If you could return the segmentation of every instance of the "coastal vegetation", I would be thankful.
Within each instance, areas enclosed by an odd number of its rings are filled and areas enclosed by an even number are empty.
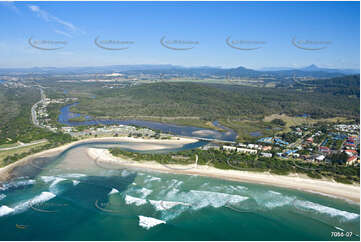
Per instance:
[[[334,179],[335,181],[349,184],[360,182],[360,171],[358,167],[344,166],[337,163],[306,163],[298,160],[258,157],[256,155],[244,154],[233,152],[226,152],[222,150],[216,150],[212,149],[206,150],[196,149],[169,153],[165,154],[153,153],[140,153],[122,150],[119,148],[111,148],[110,151],[112,155],[122,157],[130,158],[135,161],[155,161],[165,165],[176,164],[181,164],[185,165],[194,164],[196,155],[198,156],[198,164],[213,166],[220,169],[232,169],[248,171],[268,172],[280,175],[287,175],[291,173],[297,173],[304,174],[315,179]]]
[[[208,84],[182,82],[174,83],[164,83],[142,84],[127,88],[107,89],[101,89],[96,92],[96,98],[83,98],[77,106],[73,107],[74,111],[95,117],[104,116],[117,118],[123,116],[141,115],[145,116],[184,117],[198,117],[203,120],[215,120],[227,118],[232,119],[243,119],[246,115],[248,118],[255,117],[262,117],[277,113],[284,113],[290,116],[294,116],[307,114],[314,118],[336,117],[337,116],[357,117],[359,112],[359,103],[358,99],[352,98],[347,95],[336,95],[332,93],[310,92],[299,91],[293,88],[257,88],[234,85]]]
[[[0,166],[4,166],[20,159],[28,155],[47,149],[55,147],[70,142],[74,140],[69,134],[65,134],[61,132],[53,132],[47,129],[36,127],[31,120],[31,108],[33,104],[40,100],[40,94],[38,89],[32,88],[0,88],[0,145],[13,145],[19,142],[26,143],[43,139],[47,139],[47,143],[40,145],[27,147],[14,150],[16,152],[0,151]],[[51,115],[55,117],[56,113]]]
[[[253,142],[258,137],[253,133],[260,131],[266,136],[290,131],[290,127],[304,123],[314,123],[320,120],[333,122],[339,120],[349,120],[358,119],[359,111],[359,100],[353,95],[341,91],[348,79],[352,88],[359,92],[357,76],[341,77],[339,83],[337,78],[332,79],[332,93],[325,79],[319,82],[315,81],[308,83],[307,90],[296,85],[272,88],[260,88],[226,84],[217,84],[190,82],[160,82],[148,84],[141,84],[129,87],[117,88],[110,89],[106,88],[92,90],[92,94],[97,98],[80,98],[79,104],[70,109],[74,112],[88,115],[95,119],[135,119],[146,120],[207,128],[214,128],[209,125],[209,121],[217,120],[223,125],[236,131],[240,142]],[[330,90],[323,93],[321,87]]]

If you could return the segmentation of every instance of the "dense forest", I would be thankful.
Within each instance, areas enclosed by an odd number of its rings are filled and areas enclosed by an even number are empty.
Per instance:
[[[185,82],[177,83],[169,83],[163,82],[151,84],[142,84],[127,88],[111,89],[103,89],[96,91],[96,99],[83,98],[78,106],[74,107],[73,111],[90,115],[94,117],[108,117],[119,118],[129,116],[154,116],[175,117],[179,116],[186,117],[199,117],[206,120],[213,120],[223,118],[229,118],[240,119],[264,116],[276,113],[283,113],[293,116],[308,114],[315,118],[333,117],[337,116],[354,117],[359,117],[359,99],[350,97],[349,91],[341,92],[342,88],[339,86],[338,92],[332,91],[325,83],[317,86],[321,91],[301,91],[295,88],[259,88],[234,85],[190,83]],[[359,93],[358,89],[352,85],[349,89]],[[325,88],[330,91],[322,91],[321,88]]]
[[[71,135],[66,135],[60,132],[59,133],[55,133],[43,128],[39,128],[33,125],[31,119],[31,108],[33,104],[40,100],[40,93],[38,89],[34,88],[10,88],[0,87],[0,144],[22,142],[27,143],[35,140],[46,139],[54,146],[60,144],[68,142],[72,140]]]
[[[295,86],[300,87],[306,89],[310,89],[315,92],[324,93],[328,93],[333,95],[342,96],[342,95],[353,96],[359,100],[360,94],[360,75],[351,75],[349,76],[344,76],[335,78],[327,79],[314,80],[304,81]]]

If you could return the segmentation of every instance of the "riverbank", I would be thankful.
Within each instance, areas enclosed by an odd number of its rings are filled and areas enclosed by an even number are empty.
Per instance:
[[[4,167],[0,168],[0,182],[4,182],[17,177],[17,169],[28,165],[32,166],[33,161],[38,158],[49,158],[55,156],[68,149],[74,146],[86,143],[97,142],[128,142],[137,143],[137,146],[132,145],[132,146],[123,145],[124,148],[131,148],[134,150],[143,151],[147,151],[165,149],[179,148],[187,144],[193,143],[199,140],[191,138],[171,137],[171,139],[162,140],[156,139],[150,139],[127,137],[104,137],[102,138],[93,138],[85,139],[77,141],[54,148],[30,155],[26,157]],[[38,168],[41,169],[41,167]]]
[[[160,172],[191,175],[197,175],[242,182],[254,183],[281,187],[300,190],[313,193],[317,193],[323,195],[335,197],[355,202],[360,204],[360,187],[357,185],[350,185],[329,181],[312,179],[296,174],[291,174],[286,176],[282,175],[274,175],[269,173],[253,172],[234,170],[224,170],[204,165],[174,165],[168,166],[155,162],[150,162],[146,161],[138,162],[113,156],[107,149],[101,149],[89,148],[87,151],[88,155],[97,162],[107,164],[105,163],[120,165],[131,168],[148,169]]]

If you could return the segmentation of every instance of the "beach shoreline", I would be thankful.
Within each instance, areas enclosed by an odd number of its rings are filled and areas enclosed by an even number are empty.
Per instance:
[[[29,155],[19,160],[4,167],[0,167],[0,182],[5,182],[11,179],[16,178],[15,171],[17,169],[32,164],[32,161],[38,158],[51,157],[58,155],[62,152],[73,147],[77,145],[94,142],[123,142],[144,143],[139,145],[139,148],[135,147],[134,150],[145,151],[155,150],[169,148],[177,148],[187,144],[198,142],[198,139],[179,137],[173,137],[170,139],[165,140],[157,139],[150,139],[127,137],[102,137],[100,138],[94,138],[84,139],[73,142],[57,147],[53,148]]]
[[[237,170],[228,170],[218,169],[210,166],[202,165],[173,165],[170,167],[156,162],[142,161],[140,162],[113,156],[107,149],[88,148],[87,151],[88,156],[97,162],[105,164],[110,164],[123,166],[126,168],[131,168],[151,170],[166,173],[190,175],[196,175],[240,182],[245,182],[249,183],[267,185],[303,191],[315,194],[337,198],[360,204],[360,187],[357,185],[350,185],[329,181],[307,178],[298,174],[282,175],[276,175],[268,173],[243,171]]]
[[[132,168],[150,170],[166,173],[190,175],[196,175],[239,182],[243,182],[273,186],[299,190],[316,194],[338,198],[353,202],[360,203],[360,187],[357,185],[350,185],[329,181],[312,179],[299,174],[281,175],[276,175],[268,173],[244,171],[230,169],[228,170],[218,169],[211,166],[191,164],[193,165],[175,165],[169,166],[155,162],[144,161],[138,162],[113,156],[108,149],[87,148],[87,155],[96,162],[119,165],[125,168]],[[175,137],[166,140],[123,137],[104,137],[102,138],[93,138],[85,139],[66,144],[61,146],[33,154],[0,169],[0,182],[5,182],[17,177],[16,170],[28,165],[32,165],[32,161],[38,158],[49,157],[53,157],[77,145],[95,142],[125,142],[140,143],[136,146],[132,146],[132,150],[147,151],[169,148],[178,148],[184,145],[197,142],[199,140],[191,138]]]

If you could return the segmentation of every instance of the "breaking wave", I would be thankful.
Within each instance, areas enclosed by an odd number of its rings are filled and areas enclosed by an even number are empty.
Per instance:
[[[145,199],[133,197],[129,195],[126,195],[125,197],[125,201],[127,205],[134,204],[137,206],[140,206],[145,204],[148,202]]]
[[[5,191],[9,189],[20,188],[18,187],[23,187],[35,184],[37,182],[34,180],[30,179],[28,180],[13,181],[11,182],[2,184],[2,186],[0,186],[0,191]]]
[[[298,200],[294,202],[295,207],[303,210],[307,210],[312,212],[316,212],[322,214],[326,214],[332,217],[341,217],[344,219],[349,220],[353,220],[359,218],[360,216],[361,215],[337,209],[330,207],[324,206],[320,204],[315,203],[308,201],[302,201]]]
[[[54,187],[59,183],[66,180],[67,179],[61,178],[56,177],[50,185],[49,187],[52,188]]]
[[[0,216],[6,215],[11,213],[15,213],[22,212],[32,206],[40,203],[45,202],[55,197],[56,197],[56,195],[50,192],[42,192],[41,194],[31,199],[21,203],[12,208],[5,206],[1,206],[0,209]]]
[[[13,212],[14,212],[14,209],[11,208],[4,205],[0,207],[0,217],[4,216]]]
[[[113,188],[112,189],[108,194],[109,195],[119,193],[119,191],[117,189]]]
[[[70,174],[65,174],[59,175],[60,177],[67,178],[80,178],[88,176],[86,174],[78,173],[68,173]]]
[[[148,175],[146,179],[144,180],[144,184],[145,184],[155,181],[161,181],[161,178]]]
[[[156,219],[155,218],[142,216],[140,214],[139,219],[139,226],[140,226],[148,230],[149,229],[160,224],[166,224],[166,222],[162,220]]]
[[[153,200],[149,200],[149,201],[155,208],[155,209],[159,211],[166,210],[170,209],[178,205],[189,206],[190,206],[190,204],[182,202],[164,201],[160,200],[160,201]]]
[[[236,204],[248,199],[248,197],[237,195],[233,195],[225,193],[205,191],[191,190],[189,192],[173,193],[175,192],[169,193],[165,196],[171,200],[176,200],[184,202],[184,203],[191,204],[193,210],[197,210],[206,207],[210,206],[216,208],[224,206],[227,204]]]
[[[141,195],[142,198],[145,198],[153,192],[152,190],[142,187],[143,188],[135,190],[136,193]]]

